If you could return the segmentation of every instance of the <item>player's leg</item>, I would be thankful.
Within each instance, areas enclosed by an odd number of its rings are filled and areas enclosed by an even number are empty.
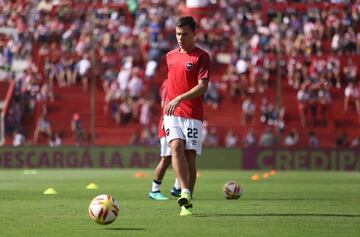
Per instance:
[[[162,156],[155,170],[155,174],[154,179],[152,183],[152,189],[150,193],[149,194],[149,198],[156,200],[168,200],[168,198],[161,193],[161,185],[162,181],[167,169],[169,166],[171,162],[171,157]]]
[[[161,182],[164,177],[167,169],[171,163],[171,156],[162,156],[155,170],[155,174],[154,179]]]
[[[186,150],[185,153],[185,157],[186,155],[189,171],[189,186],[191,194],[192,196],[193,194],[196,181],[197,170],[196,165],[196,152],[193,150]]]
[[[184,147],[184,141],[181,139],[173,139],[170,143],[171,150],[172,156],[172,165],[177,178],[179,181],[181,189],[190,192],[189,188],[188,173],[188,168],[187,161],[185,157]]]
[[[180,216],[184,216],[193,215],[189,207],[192,207],[191,198],[190,188],[189,183],[189,170],[186,157],[185,156],[184,145],[184,141],[179,139],[175,139],[170,142],[171,146],[172,158],[172,163],[173,169],[180,184],[181,189],[181,193],[177,203],[181,206]]]
[[[182,206],[191,205],[191,196],[189,187],[189,183],[188,176],[189,178],[187,160],[185,156],[185,137],[184,133],[182,129],[182,122],[180,117],[172,116],[164,116],[164,124],[166,132],[166,138],[169,143],[171,151],[172,159],[172,166],[176,176],[179,181],[181,189],[181,194],[178,200],[178,204]],[[184,207],[179,215],[191,215],[190,211],[183,212]]]
[[[179,181],[176,177],[175,180],[175,181],[173,186],[171,190],[171,195],[176,197],[180,197],[181,191],[181,189]]]
[[[196,165],[196,157],[197,155],[201,155],[202,149],[202,123],[200,120],[190,119],[185,119],[183,125],[184,123],[183,129],[187,132],[186,134],[186,138],[185,155],[187,160],[188,168],[189,182],[189,186],[191,193],[192,196],[193,194],[196,181],[197,170]]]
[[[153,179],[152,185],[152,189],[150,193],[149,194],[149,198],[156,200],[168,200],[168,198],[161,193],[161,184],[164,177],[167,169],[169,166],[171,162],[170,148],[169,147],[166,140],[166,137],[161,137],[160,140],[160,152],[161,158],[155,170],[154,181]]]

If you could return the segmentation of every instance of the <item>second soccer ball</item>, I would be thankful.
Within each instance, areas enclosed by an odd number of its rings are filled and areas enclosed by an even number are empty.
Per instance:
[[[226,199],[238,199],[242,194],[243,190],[240,186],[236,181],[229,181],[225,183],[223,187],[223,192]]]

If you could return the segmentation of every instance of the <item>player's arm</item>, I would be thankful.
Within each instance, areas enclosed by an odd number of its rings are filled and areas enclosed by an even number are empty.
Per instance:
[[[202,95],[207,91],[208,87],[208,79],[206,78],[202,78],[204,79],[199,80],[197,85],[188,91],[178,96],[168,103],[166,107],[165,113],[168,115],[173,115],[174,112],[178,105],[184,100],[190,100]]]
[[[180,100],[180,102],[184,100],[190,100],[202,95],[207,91],[208,87],[208,79],[206,78],[203,79],[198,81],[198,85],[197,85],[190,90],[176,97]]]

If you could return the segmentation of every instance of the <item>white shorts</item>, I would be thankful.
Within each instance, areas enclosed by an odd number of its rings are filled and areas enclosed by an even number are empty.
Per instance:
[[[202,121],[194,119],[189,119],[175,116],[171,116],[165,115],[163,121],[166,134],[166,138],[168,143],[175,139],[181,139],[185,141],[185,150],[195,150],[197,155],[201,155],[202,149]]]
[[[167,142],[166,137],[166,136],[160,138],[160,156],[163,157],[171,156],[171,153],[170,148]]]

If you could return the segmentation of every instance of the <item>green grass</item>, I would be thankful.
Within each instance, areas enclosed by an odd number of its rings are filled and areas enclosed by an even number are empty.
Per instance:
[[[117,236],[170,236],[214,236],[218,237],[237,236],[360,236],[360,173],[330,172],[280,172],[267,180],[251,181],[250,176],[255,172],[235,171],[217,171],[203,170],[198,180],[195,194],[193,216],[180,218],[175,198],[161,202],[149,200],[147,195],[150,187],[153,170],[141,170],[150,176],[146,178],[135,178],[133,174],[139,170],[38,170],[36,175],[25,175],[23,170],[0,170],[0,236],[25,236],[29,237],[56,236],[62,237],[84,236],[88,237]],[[88,206],[92,198],[101,193],[113,194],[120,202],[120,216],[113,224],[106,226],[97,225],[89,220],[88,213]],[[222,185],[229,180],[237,180],[245,190],[240,200],[226,200],[222,193]],[[168,172],[164,181],[163,192],[168,195],[174,180],[174,173]],[[43,191],[49,187],[56,189],[58,195],[42,195]],[[93,181],[99,186],[99,190],[86,190],[85,186]]]

